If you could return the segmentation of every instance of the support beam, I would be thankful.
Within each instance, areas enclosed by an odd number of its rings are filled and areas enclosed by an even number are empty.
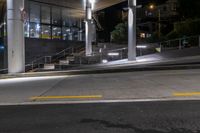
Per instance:
[[[8,47],[8,71],[10,74],[14,74],[18,73],[25,72],[25,58],[24,33],[24,24],[22,16],[22,12],[24,9],[24,0],[7,0],[7,33],[8,39],[7,43]]]
[[[128,59],[129,61],[133,61],[136,60],[136,0],[128,0],[128,8],[129,6],[128,15]]]
[[[86,45],[85,43],[86,51],[85,49],[86,53],[86,56],[91,56],[92,54],[92,2],[91,4],[90,0],[86,0],[86,13],[85,28],[85,41]]]

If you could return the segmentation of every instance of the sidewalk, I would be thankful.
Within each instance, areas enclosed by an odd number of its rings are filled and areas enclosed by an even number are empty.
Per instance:
[[[139,59],[136,63],[135,61],[131,62],[124,60],[113,62],[107,64],[103,64],[88,66],[81,67],[78,69],[62,71],[58,71],[40,72],[33,72],[17,74],[6,74],[0,75],[0,79],[16,78],[29,77],[35,77],[50,76],[54,76],[73,75],[92,74],[114,73],[121,72],[125,72],[144,71],[149,71],[168,70],[174,70],[193,69],[200,69],[200,64],[197,63],[200,61],[200,56],[196,56],[194,57],[187,57],[176,59],[164,60],[140,61]]]

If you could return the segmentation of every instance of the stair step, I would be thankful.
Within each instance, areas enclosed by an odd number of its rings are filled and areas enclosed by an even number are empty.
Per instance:
[[[66,65],[70,63],[70,61],[68,60],[61,60],[60,59],[59,64],[63,65],[61,64],[66,64]]]
[[[54,70],[55,68],[55,64],[44,64],[44,68],[42,69],[47,70]]]
[[[70,61],[74,61],[75,59],[75,57],[73,56],[70,56],[66,57],[66,60]]]

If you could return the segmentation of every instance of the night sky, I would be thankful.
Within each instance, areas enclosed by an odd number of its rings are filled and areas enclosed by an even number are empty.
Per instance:
[[[110,41],[110,32],[112,32],[117,24],[121,23],[121,19],[117,19],[119,18],[119,14],[118,16],[117,11],[119,11],[123,8],[128,6],[128,2],[127,1],[123,2],[119,4],[112,6],[108,8],[102,10],[105,12],[105,16],[103,18],[99,18],[99,20],[104,29],[103,32],[98,32],[99,39],[100,38],[104,38],[106,42],[107,41]],[[137,0],[137,5],[145,5],[150,3],[161,4],[165,2],[167,0]]]
[[[166,1],[167,0],[137,0],[137,4],[142,4],[155,3],[162,3]]]

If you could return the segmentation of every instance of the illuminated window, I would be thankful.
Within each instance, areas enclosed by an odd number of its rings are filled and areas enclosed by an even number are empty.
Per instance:
[[[69,27],[65,27],[61,30],[64,30],[62,31],[63,35],[63,40],[70,40],[70,35],[71,31]]]
[[[78,36],[79,28],[75,27],[72,27],[71,30],[71,32],[73,36],[73,40],[78,40]]]
[[[140,38],[146,38],[146,37],[145,33],[140,33]]]
[[[24,31],[25,37],[29,37],[29,33],[30,25],[29,23],[26,23],[24,29]]]
[[[61,39],[61,28],[59,27],[52,27],[52,39]]]
[[[50,10],[51,10],[49,6],[46,6],[42,5],[41,10],[41,23],[42,23],[50,24],[51,22],[51,20],[50,17],[51,19],[50,14]]]
[[[51,26],[47,25],[42,25],[41,28],[41,38],[44,39],[51,39]]]
[[[39,38],[40,37],[40,33],[41,27],[40,29],[40,24],[32,23],[29,24],[29,29],[30,35],[29,33],[30,38]]]
[[[56,7],[53,7],[52,10],[52,24],[55,25],[59,25],[60,26],[62,21],[61,20],[61,12],[60,8]]]
[[[39,5],[35,3],[31,2],[30,5],[30,22],[40,23],[40,5]]]

